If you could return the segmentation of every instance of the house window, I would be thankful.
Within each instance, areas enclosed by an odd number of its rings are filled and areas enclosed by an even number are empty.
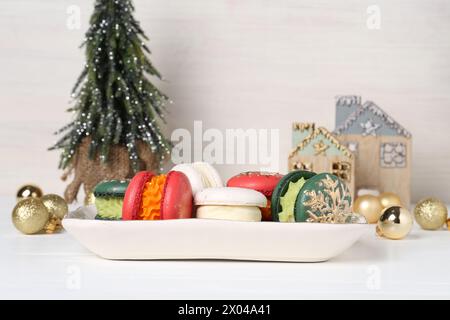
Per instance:
[[[358,142],[355,142],[351,141],[346,144],[348,149],[354,154],[356,155],[358,152],[358,148],[359,146]]]
[[[307,162],[303,162],[299,161],[293,164],[295,165],[293,166],[294,170],[312,171],[313,171],[313,167],[312,163]]]
[[[332,173],[341,179],[346,182],[351,182],[351,172],[352,168],[350,163],[343,161],[337,161],[339,162],[334,162],[332,165]]]
[[[406,145],[403,143],[392,142],[394,143],[382,143],[381,146],[380,155],[381,167],[386,168],[406,168]]]

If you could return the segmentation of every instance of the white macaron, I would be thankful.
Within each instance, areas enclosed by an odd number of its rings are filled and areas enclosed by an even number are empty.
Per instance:
[[[200,173],[205,188],[222,187],[224,186],[223,182],[217,170],[210,164],[206,162],[196,162],[192,163],[192,165],[195,170]]]
[[[223,187],[219,188],[208,188],[196,194],[195,199],[195,205],[212,205],[235,206],[245,206],[266,207],[267,203],[267,198],[261,193],[257,191],[250,189],[234,187]]]
[[[204,162],[196,162],[191,164],[179,164],[173,167],[170,171],[176,171],[184,173],[187,177],[191,185],[192,190],[194,195],[206,188],[215,187],[222,187],[223,185],[222,179],[217,171],[213,166],[208,163]]]
[[[227,187],[222,187],[220,188],[208,188],[196,194],[195,199],[195,203],[198,207],[196,217],[203,219],[217,219],[224,220],[247,221],[261,221],[262,217],[261,214],[260,207],[266,207],[267,203],[266,197],[261,193],[250,189]]]

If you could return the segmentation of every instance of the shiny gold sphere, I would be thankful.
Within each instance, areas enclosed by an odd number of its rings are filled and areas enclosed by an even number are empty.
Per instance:
[[[41,198],[43,194],[42,190],[37,186],[35,185],[29,184],[31,185],[25,185],[19,188],[17,192],[16,197],[17,201],[19,201],[28,198]]]
[[[381,194],[380,193],[379,198],[381,203],[384,209],[385,208],[396,206],[402,206],[401,200],[399,196],[393,193],[389,192],[386,192]]]
[[[386,238],[396,240],[402,239],[408,235],[412,228],[413,224],[413,218],[410,212],[406,209],[402,207],[398,206],[394,206],[389,208],[384,209],[380,218],[377,225],[377,234]]]
[[[25,234],[33,234],[43,230],[46,224],[49,219],[49,214],[46,208],[43,203],[40,199],[32,198],[28,198],[18,202],[14,208],[12,214],[12,221],[15,227],[20,231]]]
[[[448,216],[448,210],[445,204],[439,200],[434,198],[428,198],[419,202],[416,206],[414,210],[414,215],[417,222],[423,229],[428,230],[436,230],[440,228],[444,225],[447,220]]]
[[[377,222],[380,216],[383,209],[382,205],[378,197],[371,195],[364,195],[357,198],[353,205],[353,211],[362,215],[365,217],[368,223],[372,224]]]
[[[41,199],[44,205],[47,209],[51,218],[55,217],[61,219],[63,219],[66,214],[68,213],[68,206],[66,202],[63,198],[58,195],[54,194],[46,194],[48,195],[44,195]]]

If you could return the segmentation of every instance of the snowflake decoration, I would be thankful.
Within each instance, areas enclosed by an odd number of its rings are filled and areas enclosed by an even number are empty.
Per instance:
[[[381,128],[381,125],[380,124],[376,124],[370,119],[364,123],[361,123],[360,125],[363,130],[362,136],[368,136],[370,135],[375,136],[377,135],[377,131]]]

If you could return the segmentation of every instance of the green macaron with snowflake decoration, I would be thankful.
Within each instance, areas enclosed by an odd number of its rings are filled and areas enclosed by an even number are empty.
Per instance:
[[[122,216],[122,209],[124,196],[127,188],[129,184],[129,180],[108,180],[100,182],[95,188],[94,191],[95,201],[95,205],[97,209],[97,214],[95,218],[98,220],[121,220]]]
[[[315,174],[315,173],[299,170],[287,174],[278,184],[272,196],[272,216],[274,221],[287,222],[318,222],[341,223],[354,223],[359,217],[354,216],[351,212],[352,198],[350,194],[349,189],[345,183],[335,175],[328,173]]]

